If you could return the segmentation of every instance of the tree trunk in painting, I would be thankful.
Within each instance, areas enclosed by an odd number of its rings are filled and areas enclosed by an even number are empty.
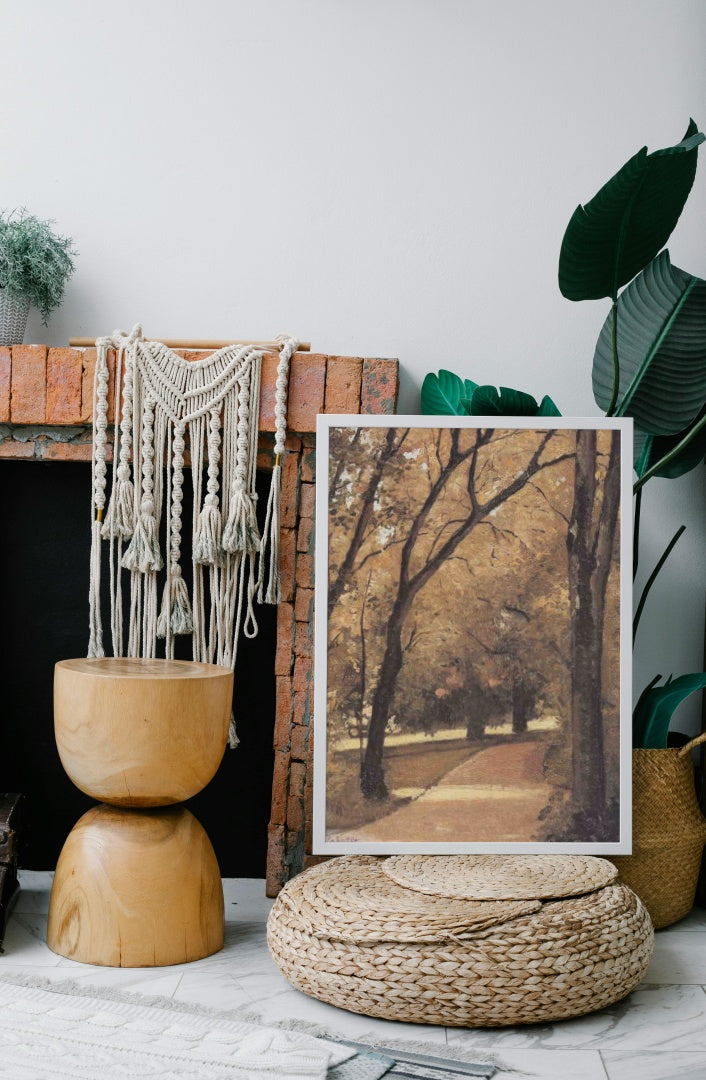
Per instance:
[[[576,435],[576,458],[573,507],[567,537],[569,594],[572,617],[571,634],[571,719],[573,774],[573,797],[575,812],[600,821],[606,809],[606,781],[602,701],[602,669],[606,590],[618,517],[620,490],[620,474],[618,466],[619,432],[611,432],[611,449],[602,494],[598,489],[597,478],[598,460],[596,430],[577,430]]]
[[[521,676],[516,674],[513,683],[512,706],[512,728],[513,734],[522,734],[526,733],[534,701],[534,694],[523,681]]]
[[[451,428],[448,449],[443,460],[441,437],[437,442],[438,476],[431,485],[427,497],[411,522],[409,533],[403,546],[394,602],[388,623],[385,647],[373,696],[367,745],[360,772],[360,789],[365,799],[384,800],[388,795],[384,772],[383,759],[386,726],[391,712],[396,689],[403,662],[402,636],[406,618],[417,595],[475,527],[506,501],[525,487],[532,477],[541,470],[566,459],[569,455],[561,455],[555,459],[540,462],[541,456],[551,442],[552,431],[543,434],[526,468],[484,503],[479,501],[476,489],[476,472],[479,450],[490,442],[494,433],[493,429],[479,429],[471,446],[464,450],[459,449],[459,431]],[[464,467],[468,472],[463,478],[468,501],[452,530],[417,569],[412,569],[419,539],[437,500],[452,479],[463,475]]]

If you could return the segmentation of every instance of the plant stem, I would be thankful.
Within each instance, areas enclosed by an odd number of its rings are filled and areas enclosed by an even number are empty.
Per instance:
[[[681,441],[659,460],[636,481],[633,486],[633,493],[636,494],[643,485],[653,476],[685,449],[706,424],[706,412],[700,420],[690,429]]]
[[[687,526],[681,525],[676,532],[668,544],[652,572],[645,585],[633,621],[633,646],[639,623],[647,598],[652,586],[665,562]]]
[[[613,387],[611,400],[606,415],[613,416],[615,411],[619,392],[620,374],[617,341],[618,309],[617,304],[617,298],[614,298],[612,305],[612,343],[613,365]]]

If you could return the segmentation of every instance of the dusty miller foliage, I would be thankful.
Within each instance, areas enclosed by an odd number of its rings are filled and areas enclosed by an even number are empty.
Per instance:
[[[72,239],[58,235],[51,230],[52,221],[40,219],[21,210],[0,214],[0,288],[6,289],[9,296],[18,299],[27,298],[40,312],[45,326],[52,311],[61,304],[66,283],[74,269]]]

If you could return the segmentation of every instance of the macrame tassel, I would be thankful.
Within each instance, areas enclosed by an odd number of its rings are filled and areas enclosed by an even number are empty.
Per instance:
[[[154,515],[154,506],[151,499],[143,499],[140,511],[131,541],[123,556],[122,564],[126,569],[143,573],[150,571],[158,571],[162,569],[163,563],[157,533],[157,525]]]
[[[89,613],[89,641],[87,653],[88,658],[101,657],[105,655],[103,644],[99,601],[101,572],[101,520],[97,517],[92,524],[90,566]]]
[[[197,564],[219,566],[224,563],[224,552],[222,546],[222,536],[223,530],[221,514],[216,496],[209,494],[205,498],[204,506],[199,516],[193,550],[194,560]]]
[[[238,747],[240,743],[237,733],[234,712],[231,711],[228,736],[228,745],[230,749],[234,749]]]
[[[279,604],[281,600],[281,583],[279,563],[280,512],[281,480],[281,466],[278,460],[273,469],[268,500],[258,576],[258,585],[257,598],[259,603]],[[263,596],[265,552],[269,546],[269,573],[267,586]]]
[[[132,482],[129,478],[129,469],[123,470],[123,466],[119,466],[117,477],[114,489],[111,495],[105,520],[102,527],[101,534],[104,539],[116,538],[125,539],[132,537],[135,529],[134,506],[134,487]]]
[[[242,489],[237,489],[231,500],[228,522],[223,532],[222,546],[224,551],[231,554],[243,552],[256,552],[260,550],[261,542],[257,522],[254,502],[251,496]]]
[[[181,574],[180,568],[172,568],[172,575],[170,579],[165,585],[161,609],[157,624],[157,637],[166,638],[170,629],[173,635],[187,635],[193,633],[193,616],[187,588]]]

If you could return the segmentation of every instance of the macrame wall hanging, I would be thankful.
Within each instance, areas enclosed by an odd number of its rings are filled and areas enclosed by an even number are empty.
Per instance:
[[[98,339],[94,389],[94,415],[89,657],[105,656],[100,594],[103,547],[107,548],[112,652],[116,656],[173,658],[176,635],[191,635],[193,660],[234,667],[240,633],[252,638],[258,633],[253,602],[279,603],[279,500],[286,428],[286,410],[289,364],[298,342],[288,337],[278,338],[280,353],[276,384],[274,465],[263,534],[258,531],[255,487],[262,352],[253,346],[228,345],[197,361],[187,361],[162,343],[144,339],[139,325],[128,336],[122,332]],[[191,595],[182,574],[182,510],[185,451],[188,437],[193,493]],[[106,509],[109,349],[115,349],[115,437],[110,498]],[[123,611],[123,576],[129,578],[129,610]],[[163,554],[158,537],[163,516],[166,524],[166,546]],[[232,725],[231,746],[238,742]]]

